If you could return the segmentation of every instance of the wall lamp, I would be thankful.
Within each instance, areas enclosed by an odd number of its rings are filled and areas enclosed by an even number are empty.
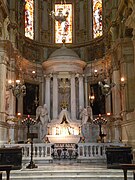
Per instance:
[[[95,98],[94,93],[93,95],[89,95],[89,99],[92,106],[93,106],[93,103]]]
[[[10,80],[7,82],[9,83],[8,87],[9,91],[11,89],[14,96],[17,98],[21,96],[25,96],[26,94],[26,88],[25,84],[21,83],[21,82],[18,78],[15,83],[15,85],[11,83],[13,82]]]
[[[125,78],[123,77],[121,77],[120,82],[120,87],[124,88],[126,84],[125,82]]]
[[[98,76],[98,72],[96,68],[94,71],[94,77],[97,77]]]

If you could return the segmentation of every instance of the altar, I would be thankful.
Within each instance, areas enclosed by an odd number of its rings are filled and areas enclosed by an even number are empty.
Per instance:
[[[81,133],[81,121],[79,120],[74,120],[74,121],[70,118],[69,111],[68,113],[67,109],[62,109],[62,110],[59,115],[59,118],[57,119],[52,120],[49,124],[48,122],[48,135],[47,133],[46,137],[50,143],[78,143],[80,141]]]
[[[80,140],[80,135],[69,135],[65,136],[57,135],[46,135],[46,136],[48,139],[50,143],[73,143],[77,144]]]

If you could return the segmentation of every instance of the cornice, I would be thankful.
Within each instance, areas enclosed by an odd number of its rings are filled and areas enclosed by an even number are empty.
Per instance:
[[[61,47],[62,45],[62,44],[46,43],[44,43],[33,40],[30,39],[21,34],[19,34],[19,35],[22,40],[23,37],[24,43],[25,46],[25,43],[29,46],[31,47],[36,46],[40,48],[40,47],[45,48],[56,48],[56,49]],[[101,41],[102,43],[105,37],[105,34],[104,36],[94,39],[81,43],[66,44],[66,47],[74,49],[73,48],[87,47],[86,46],[94,45],[95,43],[95,45],[100,43]]]

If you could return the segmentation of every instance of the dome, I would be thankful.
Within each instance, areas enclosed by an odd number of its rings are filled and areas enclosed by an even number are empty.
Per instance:
[[[80,59],[76,52],[68,48],[63,45],[60,49],[58,49],[51,54],[48,60],[54,59],[52,60],[57,59],[62,59],[60,58],[65,59],[68,58],[66,57],[73,59],[71,58],[76,59],[78,59],[76,60]]]
[[[80,58],[75,51],[72,50],[68,48],[63,45],[63,46],[52,53],[49,58],[45,61],[44,61],[42,65],[47,75],[48,74],[54,72],[77,72],[81,74],[82,72],[83,74],[83,68],[84,68],[86,64],[87,63],[80,59]]]

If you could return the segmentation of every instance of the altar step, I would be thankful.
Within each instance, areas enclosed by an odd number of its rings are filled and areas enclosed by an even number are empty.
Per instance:
[[[10,180],[122,180],[124,179],[122,170],[114,169],[107,169],[106,166],[103,166],[91,165],[80,163],[82,164],[52,164],[38,165],[38,168],[30,169],[26,169],[26,167],[24,167],[20,170],[15,170],[11,171],[10,178]],[[128,180],[133,180],[133,173],[134,172],[130,171],[128,173]],[[6,180],[5,173],[4,171],[3,176],[3,180]]]

